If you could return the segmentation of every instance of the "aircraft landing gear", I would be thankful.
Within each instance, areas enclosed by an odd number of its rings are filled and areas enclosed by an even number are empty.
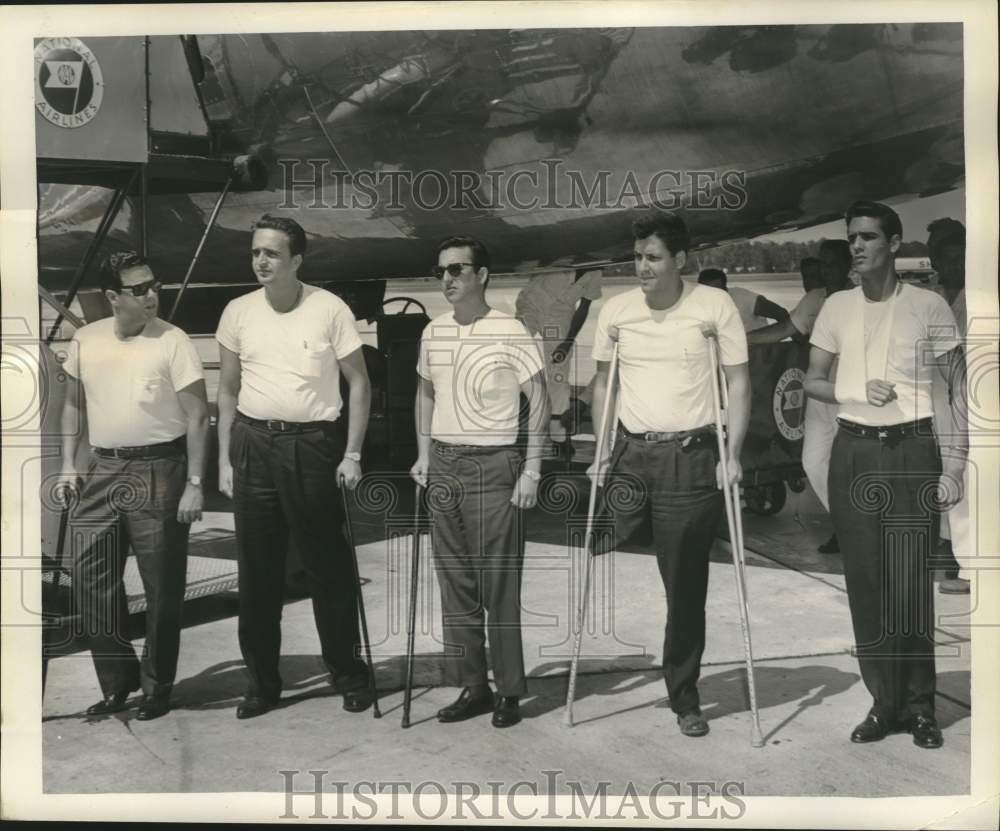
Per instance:
[[[770,516],[778,513],[785,504],[787,495],[786,487],[783,481],[755,486],[745,488],[743,494],[747,509],[753,513],[762,516]]]

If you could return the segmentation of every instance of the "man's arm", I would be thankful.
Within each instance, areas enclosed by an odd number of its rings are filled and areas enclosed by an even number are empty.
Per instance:
[[[805,337],[795,326],[790,318],[746,333],[748,345],[776,343],[788,338],[801,339]]]
[[[204,380],[200,379],[184,388],[178,392],[178,399],[187,421],[186,443],[187,449],[187,475],[204,478],[209,425],[206,387]],[[179,522],[189,524],[202,518],[204,495],[202,485],[194,485],[188,480],[179,505],[177,517]]]
[[[835,396],[835,383],[829,380],[830,370],[836,355],[816,346],[812,346],[810,350],[809,365],[804,382],[804,387],[808,396],[824,402],[834,404],[839,403]]]
[[[57,494],[68,488],[76,491],[79,483],[79,475],[75,461],[80,439],[84,429],[85,399],[81,381],[67,372],[66,392],[60,419],[60,424],[62,435],[62,463],[60,476],[56,486]]]
[[[722,366],[727,385],[729,406],[727,415],[728,441],[728,462],[730,485],[740,480],[742,476],[740,460],[742,448],[749,426],[751,402],[751,389],[748,363],[744,363]],[[721,490],[722,486],[721,462],[717,467],[717,482]]]
[[[754,314],[761,317],[765,317],[780,322],[790,319],[788,310],[770,300],[762,295],[758,295],[754,308]]]
[[[341,370],[349,386],[349,404],[347,438],[345,452],[360,453],[363,445],[369,419],[370,411],[371,388],[363,355],[363,351],[360,347],[339,361]],[[344,482],[349,491],[355,488],[362,475],[360,463],[344,457],[337,469],[337,479]]]
[[[219,348],[220,360],[220,369],[218,393],[218,414],[217,429],[219,448],[219,491],[232,499],[233,491],[233,473],[229,458],[231,428],[235,417],[238,396],[241,385],[241,363],[238,355],[220,344]]]
[[[411,469],[411,476],[421,487],[426,487],[431,441],[431,426],[435,402],[434,390],[432,382],[418,374],[418,387],[415,399],[414,411],[418,457]]]
[[[951,412],[951,432],[945,435],[939,433],[938,440],[941,446],[942,469],[941,484],[941,504],[943,509],[948,509],[959,503],[964,495],[964,475],[969,449],[967,388],[966,381],[966,362],[963,349],[961,344],[935,360],[938,370],[933,376],[933,384],[938,385],[943,384],[947,386],[947,398],[950,402]],[[944,396],[933,396],[934,401],[944,400]]]
[[[588,316],[591,304],[591,300],[587,298],[581,298],[571,320],[569,329],[565,339],[555,349],[553,355],[553,359],[555,363],[560,363],[565,359],[577,336],[585,323]]]
[[[527,509],[533,507],[537,500],[537,490],[545,444],[548,433],[547,428],[549,417],[548,395],[545,387],[544,372],[539,372],[520,385],[520,391],[527,399],[529,403],[528,436],[524,469],[515,486],[511,501],[516,507]]]

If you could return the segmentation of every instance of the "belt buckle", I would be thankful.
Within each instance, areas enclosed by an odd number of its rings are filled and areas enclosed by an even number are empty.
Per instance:
[[[268,419],[266,422],[267,429],[270,431],[285,432],[284,427],[284,422],[280,420],[272,419]]]
[[[650,431],[644,432],[643,438],[645,442],[649,443],[658,441],[658,435],[660,434]]]

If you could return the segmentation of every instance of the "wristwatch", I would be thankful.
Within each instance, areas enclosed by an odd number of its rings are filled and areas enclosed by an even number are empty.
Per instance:
[[[192,475],[188,477],[187,482],[192,485],[196,487],[202,487],[202,477],[196,475]]]
[[[344,458],[359,463],[361,462],[361,452],[344,452]]]
[[[526,476],[530,479],[535,482],[539,482],[541,478],[541,474],[539,472],[525,468],[522,470],[522,474]]]

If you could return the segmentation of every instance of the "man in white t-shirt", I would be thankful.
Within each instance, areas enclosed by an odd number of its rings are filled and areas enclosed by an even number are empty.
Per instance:
[[[576,337],[586,321],[592,301],[601,299],[601,270],[576,269],[575,271],[562,271],[539,274],[517,295],[516,314],[532,334],[541,337],[550,407],[550,438],[561,446],[561,454],[567,459],[572,453],[572,444],[568,435],[569,426],[566,422],[570,403],[571,359]]]
[[[430,322],[422,334],[418,366],[419,383],[415,406],[418,458],[411,469],[412,478],[428,489],[435,566],[441,591],[446,670],[450,684],[463,688],[458,700],[437,712],[440,722],[457,722],[492,711],[492,724],[500,729],[520,722],[519,699],[526,691],[520,624],[520,586],[524,544],[523,511],[536,503],[547,414],[544,368],[537,342],[520,321],[489,307],[484,296],[489,277],[489,254],[483,243],[468,237],[455,237],[440,243],[435,274],[452,309]],[[530,405],[527,452],[523,461],[517,445],[521,393]],[[489,689],[485,628],[497,695]]]
[[[183,331],[157,317],[160,284],[143,258],[128,250],[111,256],[102,270],[102,286],[113,315],[77,329],[63,367],[71,379],[62,411],[63,463],[60,485],[79,492],[79,503],[71,513],[73,598],[91,648],[104,699],[86,710],[90,716],[124,711],[129,694],[141,686],[144,696],[137,709],[138,720],[151,720],[168,713],[178,658],[190,523],[201,518],[203,502],[202,484],[208,429],[207,399],[202,366],[192,343]],[[146,643],[140,663],[128,635],[128,607],[122,578],[130,542],[135,554],[146,597]],[[76,461],[83,412],[93,453],[85,472],[78,470]]]
[[[618,437],[610,463],[603,511],[613,519],[615,537],[610,546],[626,542],[650,514],[658,564],[668,603],[663,652],[663,671],[671,706],[684,736],[704,736],[710,729],[701,711],[697,684],[705,641],[705,608],[709,570],[709,555],[724,505],[716,439],[712,389],[713,377],[706,331],[716,332],[729,391],[728,463],[731,482],[741,478],[740,453],[749,423],[750,391],[746,337],[736,306],[725,291],[681,280],[690,242],[686,224],[676,215],[654,211],[633,223],[635,266],[640,287],[607,300],[599,314],[593,348],[597,369],[592,412],[601,420],[615,341],[619,344]],[[590,473],[597,476],[603,460],[596,460]],[[595,434],[602,435],[609,425],[595,424]]]
[[[353,316],[344,302],[328,291],[301,283],[297,275],[307,245],[304,230],[292,219],[265,215],[255,223],[252,240],[252,267],[262,288],[229,302],[221,317],[216,336],[221,349],[218,412],[220,490],[233,499],[239,570],[239,640],[249,679],[249,688],[235,715],[242,720],[262,715],[277,705],[282,687],[279,660],[286,552],[290,535],[294,541],[311,586],[314,615],[324,662],[348,712],[362,712],[372,703],[368,666],[355,655],[360,642],[357,589],[350,549],[341,529],[344,519],[340,488],[354,489],[361,476],[361,453],[370,408],[370,387]],[[348,424],[344,430],[340,386],[341,373],[350,388]]]
[[[787,310],[762,295],[741,287],[729,287],[726,273],[719,268],[705,268],[699,274],[698,283],[725,291],[729,294],[737,309],[745,331],[750,332],[767,326],[770,319],[780,322],[788,319],[789,315]]]
[[[939,486],[943,494],[939,507],[948,508],[960,499],[968,444],[965,429],[956,430],[947,438],[955,447],[941,458],[934,434],[934,384],[947,383],[955,393],[964,388],[950,379],[964,377],[964,361],[956,334],[954,317],[946,303],[934,293],[900,283],[893,262],[903,234],[899,216],[881,203],[857,202],[846,213],[848,239],[862,286],[832,295],[823,306],[812,333],[810,363],[805,384],[809,396],[838,406],[839,429],[834,442],[829,479],[830,509],[843,556],[845,578],[861,674],[874,701],[868,716],[851,733],[852,742],[876,742],[895,730],[908,728],[919,748],[940,748],[943,738],[935,718],[934,599],[929,557],[937,542],[938,510],[933,495]],[[958,424],[965,424],[964,394],[954,396]],[[836,381],[829,381],[831,364],[839,356]]]
[[[827,298],[834,293],[852,287],[849,277],[852,261],[850,249],[846,240],[824,239],[819,249],[820,284],[817,288],[806,282],[806,273],[803,269],[803,280],[806,293],[792,312],[789,320],[748,334],[749,345],[778,342],[786,337],[808,339],[821,309]],[[806,406],[804,421],[804,435],[801,458],[804,471],[811,486],[825,509],[830,510],[827,484],[831,450],[837,430],[836,417],[837,407],[817,399],[808,399]],[[839,544],[835,533],[817,548],[821,554],[835,554],[839,552]],[[831,380],[835,379],[836,365],[831,366]]]
[[[955,317],[959,335],[964,340],[966,334],[967,316],[965,293],[965,229],[961,222],[950,218],[941,218],[929,223],[927,245],[931,264],[938,276],[936,290],[948,303]],[[976,551],[975,536],[969,511],[968,482],[962,499],[941,517],[941,538],[937,556],[937,568],[944,572],[939,591],[948,594],[970,594],[970,581],[960,576],[960,566],[956,558],[955,549],[965,556],[975,555]],[[935,424],[939,437],[950,433],[954,428],[947,417],[950,413],[949,401],[942,396],[945,391],[938,387],[935,391],[939,396],[935,401],[935,411],[946,414]]]

